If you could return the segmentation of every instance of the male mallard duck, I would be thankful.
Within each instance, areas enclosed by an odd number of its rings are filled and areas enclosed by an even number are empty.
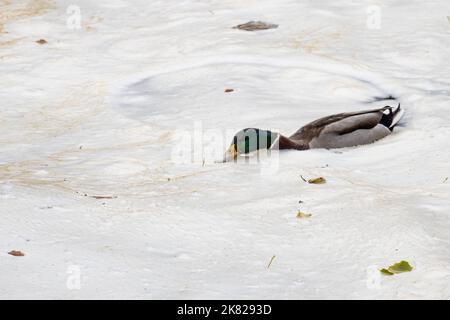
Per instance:
[[[289,137],[287,137],[275,132],[253,128],[248,128],[240,131],[235,135],[231,144],[224,157],[224,162],[234,159],[239,155],[244,155],[262,149],[288,149],[305,150],[315,148],[328,148],[326,149],[349,147],[371,143],[390,135],[404,113],[399,104],[397,108],[387,106],[378,109],[347,113],[341,113],[321,118],[302,127]]]

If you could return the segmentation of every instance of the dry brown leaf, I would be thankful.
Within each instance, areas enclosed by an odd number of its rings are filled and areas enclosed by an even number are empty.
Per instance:
[[[26,255],[22,252],[17,250],[13,250],[7,253],[10,255],[19,257],[20,256],[24,256]]]

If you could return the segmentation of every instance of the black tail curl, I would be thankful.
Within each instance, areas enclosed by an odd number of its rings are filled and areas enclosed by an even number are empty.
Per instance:
[[[396,123],[393,124],[395,117],[400,111],[401,109],[400,102],[398,106],[394,111],[393,108],[393,107],[386,106],[387,110],[390,111],[386,114],[387,113],[383,113],[382,119],[380,120],[380,124],[384,125],[386,127],[390,130],[393,131],[394,127],[395,127]]]

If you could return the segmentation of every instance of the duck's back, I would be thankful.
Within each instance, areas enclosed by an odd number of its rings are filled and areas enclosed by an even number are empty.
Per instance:
[[[302,141],[302,143],[308,144],[310,148],[339,148],[371,143],[384,137],[390,134],[393,127],[399,121],[395,117],[400,110],[399,106],[394,112],[390,106],[377,109],[347,113],[341,113],[321,118],[306,125],[301,128],[291,136],[289,138],[295,141]],[[389,113],[385,113],[388,109]]]

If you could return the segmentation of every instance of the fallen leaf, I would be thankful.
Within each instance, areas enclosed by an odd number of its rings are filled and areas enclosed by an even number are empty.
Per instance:
[[[392,275],[405,272],[409,272],[413,270],[413,268],[409,263],[409,262],[403,260],[390,266],[386,269],[386,268],[381,269],[380,272],[383,274],[388,275]]]
[[[47,41],[45,39],[41,39],[35,42],[39,44],[42,45],[47,44]]]
[[[7,253],[10,255],[19,257],[20,256],[25,256],[25,254],[20,251],[16,250],[13,250]]]
[[[308,182],[308,183],[313,184],[322,184],[326,183],[326,179],[322,177],[318,177],[320,178],[309,179]]]
[[[229,93],[234,91],[234,89],[229,88],[224,90],[225,93]]]
[[[267,23],[260,21],[249,21],[249,22],[235,26],[234,29],[238,29],[248,31],[257,31],[262,30],[273,29],[278,27],[278,25],[269,23]]]
[[[396,273],[408,272],[412,271],[413,267],[406,261],[402,261],[400,262],[395,264],[389,267],[389,271]]]
[[[301,219],[302,218],[308,218],[312,216],[312,214],[308,214],[301,211],[298,211],[297,216],[297,218]]]
[[[381,273],[387,275],[393,275],[395,274],[391,272],[387,269],[384,268],[380,270]]]

